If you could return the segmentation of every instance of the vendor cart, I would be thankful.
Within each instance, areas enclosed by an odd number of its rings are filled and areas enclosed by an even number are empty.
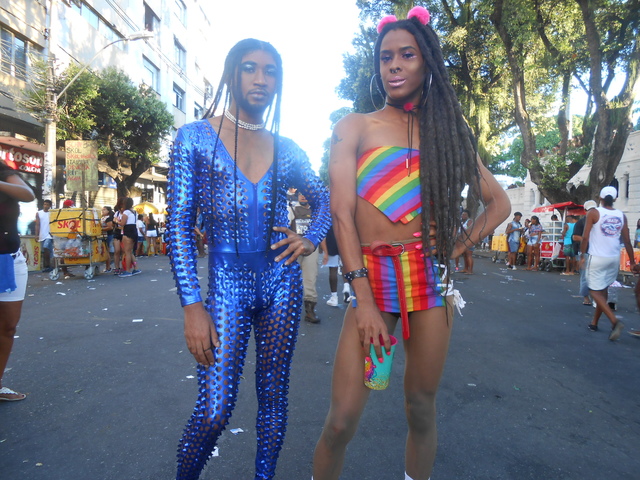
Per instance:
[[[540,251],[540,263],[539,268],[548,272],[555,268],[562,269],[565,265],[565,257],[563,249],[563,238],[562,233],[567,215],[585,215],[586,213],[582,205],[576,204],[572,202],[563,202],[559,203],[541,206],[533,209],[533,213],[545,213],[558,212],[565,221],[554,221],[542,223],[544,231],[542,237]]]
[[[98,210],[93,208],[67,208],[63,209],[50,209],[50,232],[53,238],[53,253],[55,265],[49,276],[51,280],[58,280],[62,266],[85,266],[84,275],[85,279],[92,279],[99,271],[99,264],[105,262],[109,254],[106,242],[102,235],[102,231]]]
[[[493,254],[491,258],[494,263],[500,260],[508,261],[508,245],[506,233],[501,235],[494,235],[492,239],[491,249],[493,250]],[[526,239],[522,235],[519,244],[518,253],[516,259],[516,265],[524,265],[526,256]],[[500,257],[503,252],[505,254],[503,258]]]
[[[632,285],[634,277],[635,274],[631,271],[630,260],[625,247],[621,249],[620,268],[620,274],[622,278],[622,283],[625,285]],[[634,260],[636,264],[640,263],[640,249],[634,247]]]
[[[565,257],[563,249],[563,238],[562,233],[564,225],[563,222],[554,221],[543,223],[543,233],[540,246],[540,261],[539,268],[548,272],[555,268],[564,268],[565,262]]]
[[[508,250],[507,240],[507,236],[504,234],[500,235],[494,235],[492,238],[491,249],[493,253],[491,258],[494,263],[500,259],[501,253],[505,253],[503,259],[507,260],[506,259]]]

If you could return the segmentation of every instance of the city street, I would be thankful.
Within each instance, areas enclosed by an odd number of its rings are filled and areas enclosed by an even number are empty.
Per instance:
[[[456,314],[449,356],[438,397],[439,447],[432,480],[596,480],[640,479],[640,340],[627,334],[629,329],[640,329],[632,288],[620,288],[617,313],[627,326],[618,342],[608,341],[608,319],[601,319],[599,333],[586,329],[593,311],[577,294],[579,277],[550,272],[511,271],[480,253],[476,258],[475,275],[455,274],[457,285],[467,303],[462,317]],[[39,273],[31,273],[23,311],[4,385],[28,394],[26,401],[0,404],[0,476],[6,480],[169,480],[175,477],[175,458],[179,438],[194,405],[197,389],[193,356],[187,351],[182,331],[182,314],[166,257],[140,258],[141,275],[122,279],[106,273],[88,281],[81,276],[56,282]],[[328,307],[328,270],[321,268],[318,281],[320,325],[301,323],[290,387],[289,425],[276,476],[278,480],[310,480],[313,449],[328,409],[333,357],[345,307]],[[402,480],[404,469],[404,444],[406,433],[402,391],[403,350],[397,350],[389,389],[372,393],[358,432],[349,447],[342,480]],[[237,408],[219,443],[219,456],[211,459],[201,478],[205,480],[253,480],[255,432],[254,348],[250,346]],[[206,283],[206,259],[200,262],[201,281]]]

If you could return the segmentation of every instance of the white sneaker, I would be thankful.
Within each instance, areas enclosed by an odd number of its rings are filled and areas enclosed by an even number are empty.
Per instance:
[[[512,265],[511,268],[512,270],[516,270],[516,266],[514,265]]]
[[[331,297],[330,298],[326,303],[328,306],[337,307],[338,305],[338,300],[337,293],[332,293]]]

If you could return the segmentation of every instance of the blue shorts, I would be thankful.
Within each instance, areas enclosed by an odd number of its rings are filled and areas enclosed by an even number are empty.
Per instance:
[[[49,238],[42,241],[41,242],[41,247],[43,250],[47,250],[52,251],[53,249],[53,239],[51,238]]]
[[[518,241],[508,241],[509,252],[512,253],[517,253],[517,250],[518,252],[520,242]]]

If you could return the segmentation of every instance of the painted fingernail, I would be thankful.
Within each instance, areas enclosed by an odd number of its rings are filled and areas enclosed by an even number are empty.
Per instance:
[[[421,236],[421,232],[414,232],[412,235],[415,237],[419,237]]]
[[[380,363],[384,363],[384,359],[385,358],[381,357],[378,359]]]
[[[371,363],[372,360],[371,357],[367,356],[365,359],[365,361]]]
[[[423,246],[421,242],[420,244],[416,245],[415,248],[417,250],[421,250]]]

